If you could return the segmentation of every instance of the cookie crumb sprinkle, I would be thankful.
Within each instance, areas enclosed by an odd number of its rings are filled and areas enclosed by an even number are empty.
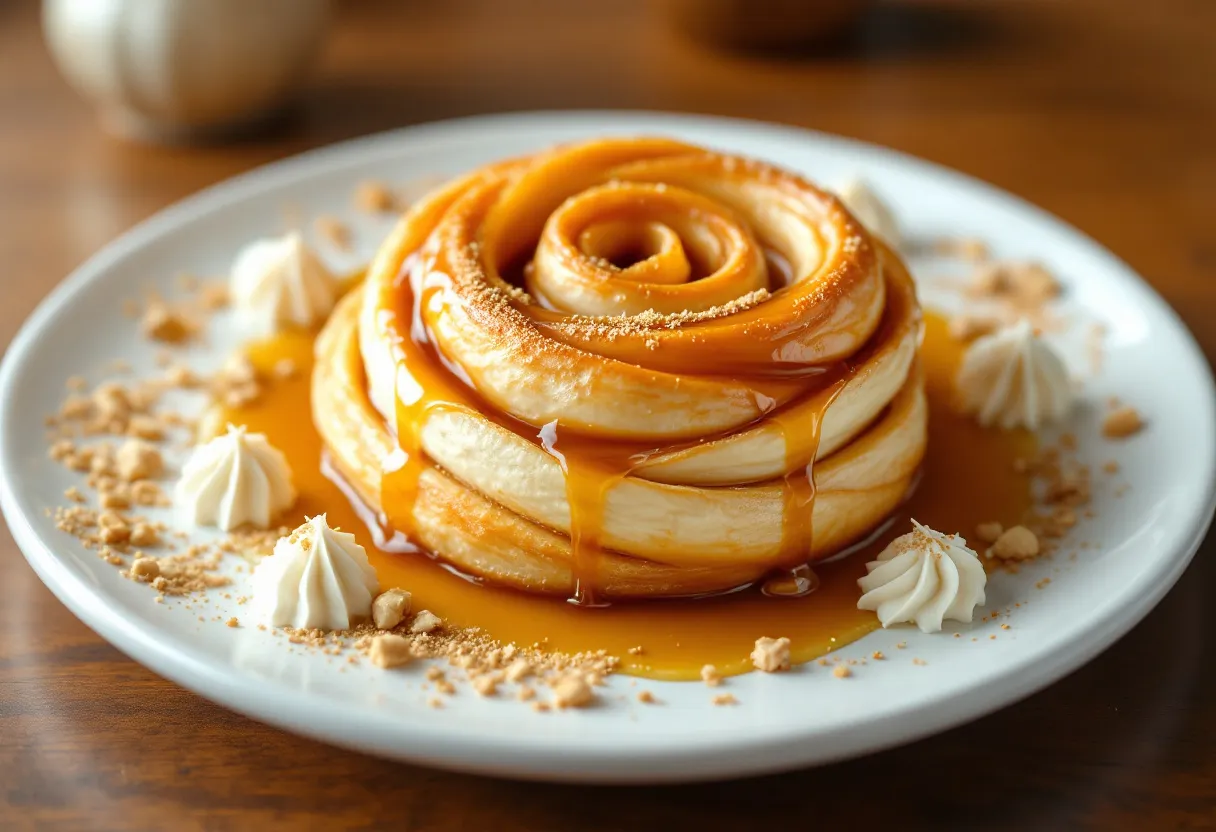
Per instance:
[[[1121,406],[1107,415],[1103,421],[1102,430],[1103,436],[1109,439],[1121,439],[1129,437],[1141,431],[1144,425],[1142,418],[1137,410],[1129,406]]]
[[[371,642],[368,657],[372,663],[381,668],[388,669],[403,666],[413,660],[415,654],[409,641],[401,636],[393,634],[383,634],[374,637]]]
[[[481,696],[486,697],[494,696],[496,694],[499,680],[495,675],[489,674],[483,674],[475,677],[470,681],[476,693]]]
[[[992,544],[1004,533],[1004,529],[1001,523],[993,522],[980,523],[976,528],[976,536],[982,543]]]
[[[751,656],[754,667],[764,672],[776,672],[790,669],[790,640],[784,637],[776,639],[766,637],[762,637],[756,640]]]
[[[171,344],[180,344],[189,339],[194,333],[194,326],[186,319],[162,301],[154,300],[147,305],[141,323],[141,328],[145,336],[151,339]]]
[[[589,705],[595,699],[595,694],[583,675],[579,674],[569,674],[558,680],[553,687],[553,706],[560,708],[580,708]]]
[[[364,181],[357,186],[354,197],[356,208],[367,213],[388,213],[396,210],[397,201],[392,192],[384,183],[377,181]]]
[[[372,605],[372,618],[376,627],[383,630],[391,630],[399,624],[409,612],[411,601],[411,594],[399,588],[392,588],[382,593],[375,598]]]
[[[1036,535],[1029,529],[1024,526],[1018,525],[1006,530],[992,545],[988,551],[988,556],[1004,560],[1028,560],[1037,557],[1040,552],[1040,544]]]
[[[323,215],[317,217],[313,223],[314,230],[332,246],[342,251],[349,251],[351,247],[351,232],[350,227],[336,217]]]
[[[136,558],[132,563],[130,569],[131,577],[144,582],[150,582],[160,575],[160,568],[158,562],[152,558]]]
[[[438,616],[428,610],[422,610],[416,615],[414,620],[411,624],[409,630],[411,634],[420,634],[429,633],[441,627],[443,622]]]

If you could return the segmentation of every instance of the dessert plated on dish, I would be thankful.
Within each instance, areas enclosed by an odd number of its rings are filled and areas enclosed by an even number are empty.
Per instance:
[[[870,534],[905,498],[925,450],[926,412],[917,352],[922,318],[909,275],[897,255],[869,235],[830,194],[771,166],[667,140],[621,139],[568,146],[479,170],[429,195],[411,209],[382,246],[362,287],[342,301],[319,341],[312,410],[335,468],[386,527],[382,540],[397,534],[462,572],[490,583],[597,604],[615,599],[712,594],[764,581],[774,594],[800,594],[813,589],[807,566]]]
[[[300,494],[295,514],[326,514],[342,528],[367,528],[371,560],[385,585],[403,587],[452,626],[474,628],[506,643],[542,643],[568,655],[606,651],[621,670],[673,680],[755,670],[750,654],[758,638],[785,638],[786,666],[820,657],[889,621],[967,621],[983,597],[984,567],[959,536],[948,563],[961,563],[967,586],[947,577],[875,615],[858,598],[900,597],[900,586],[872,587],[892,566],[866,578],[866,565],[907,528],[910,515],[954,530],[993,520],[1016,524],[1030,508],[1030,475],[1014,463],[1034,455],[1034,437],[1022,431],[986,431],[951,402],[965,344],[947,336],[941,318],[923,316],[912,278],[897,250],[862,225],[833,194],[772,165],[667,139],[626,137],[564,145],[482,167],[433,190],[409,207],[329,316],[285,320],[285,331],[246,350],[265,378],[285,361],[299,368],[299,378],[274,383],[251,406],[228,407],[218,419],[264,433],[287,452]],[[260,281],[235,268],[234,290]],[[301,425],[297,414],[307,407],[314,424]]]
[[[407,131],[295,160],[199,196],[113,244],[50,299],[6,354],[0,389],[28,406],[0,411],[4,513],[41,578],[91,627],[163,675],[262,720],[379,754],[512,776],[654,780],[757,772],[862,752],[944,728],[1019,698],[1077,666],[1142,617],[1183,568],[1210,508],[1211,404],[1202,396],[1165,408],[1179,387],[1150,368],[1171,365],[1198,390],[1211,389],[1194,347],[1151,291],[1092,242],[988,187],[887,151],[785,128],[665,116],[585,115],[491,119]]]
[[[269,316],[283,325],[246,350],[266,378],[286,360],[301,377],[272,384],[255,404],[227,408],[216,422],[247,426],[287,451],[300,495],[296,515],[327,515],[343,528],[367,528],[372,562],[385,585],[409,590],[450,625],[472,628],[506,643],[542,643],[568,655],[607,652],[618,669],[669,680],[748,672],[758,639],[783,639],[784,667],[817,658],[889,622],[967,622],[984,600],[985,568],[961,536],[951,534],[944,562],[935,548],[947,538],[922,535],[926,577],[918,590],[878,584],[908,559],[865,575],[913,516],[949,529],[970,529],[994,518],[1018,524],[1030,507],[1030,474],[1014,464],[1035,455],[1034,438],[1022,431],[986,431],[951,401],[966,345],[946,335],[945,321],[923,315],[887,210],[874,194],[861,201],[861,214],[886,211],[883,237],[874,235],[831,193],[772,165],[667,139],[594,139],[485,165],[424,195],[406,211],[330,314]],[[285,280],[270,309],[312,308],[305,280]],[[301,274],[315,259],[286,243],[254,243],[253,251],[294,252],[293,269],[269,265],[277,276]],[[275,287],[265,276],[233,268],[233,297],[249,284]],[[983,482],[991,469],[1008,473],[994,482],[958,493],[957,482]],[[297,413],[307,406],[314,425],[300,426]]]
[[[780,671],[838,649],[876,628],[912,623],[928,633],[971,620],[986,599],[987,569],[961,532],[976,529],[991,564],[1036,558],[1045,524],[1029,511],[1033,429],[1066,416],[1074,399],[1066,367],[1020,306],[1017,320],[966,343],[920,306],[894,213],[860,182],[838,196],[771,164],[662,137],[582,140],[479,167],[430,191],[403,212],[367,268],[340,279],[298,232],[249,242],[234,258],[225,285],[243,341],[209,383],[212,402],[173,491],[179,520],[243,537],[227,547],[253,557],[251,610],[262,626],[351,638],[380,666],[433,652],[436,621],[450,638],[543,648],[559,669],[584,656],[579,684],[617,669],[661,678],[714,680],[751,670]],[[90,432],[129,432],[132,402],[145,402],[144,422],[163,389],[157,381],[139,392],[103,385],[87,408],[71,402],[62,415]],[[102,528],[101,544],[167,537],[171,528],[113,513],[73,518],[72,529]],[[203,324],[155,297],[144,312],[144,333],[161,342],[189,341]],[[997,264],[986,284],[1015,293],[1053,296],[1051,276]],[[94,472],[103,507],[125,499],[106,480],[112,450],[70,448],[62,458]],[[165,587],[183,563],[138,555],[129,575]],[[127,441],[112,461],[121,478],[124,454],[161,461],[155,448]],[[1059,531],[1073,525],[1084,488],[1073,497],[1050,518]],[[191,370],[176,368],[168,383],[199,386]],[[374,614],[391,601],[403,610],[393,623]],[[398,210],[387,190],[374,211]]]

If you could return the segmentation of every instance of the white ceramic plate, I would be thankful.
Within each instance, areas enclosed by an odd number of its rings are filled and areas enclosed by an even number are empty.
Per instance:
[[[65,605],[106,639],[149,668],[226,706],[286,729],[368,752],[437,766],[523,778],[627,782],[675,781],[755,773],[829,761],[902,743],[965,722],[1032,693],[1091,659],[1141,619],[1179,577],[1208,527],[1213,505],[1214,443],[1213,386],[1205,360],[1171,309],[1128,268],[1101,247],[1047,214],[977,181],[891,151],[795,129],[708,118],[630,113],[566,113],[488,117],[421,126],[324,149],[260,169],[191,198],[133,229],[82,266],[41,305],[12,344],[0,374],[0,495],[11,530],[35,570]],[[340,664],[267,646],[268,633],[199,622],[195,612],[151,603],[151,594],[56,530],[43,509],[59,503],[73,477],[46,459],[42,417],[57,407],[64,379],[79,372],[96,381],[115,357],[151,373],[151,352],[120,313],[121,302],[155,280],[171,295],[175,273],[222,274],[238,246],[254,236],[283,231],[285,209],[305,218],[328,212],[356,223],[359,253],[341,266],[352,266],[371,252],[388,225],[357,216],[348,208],[353,185],[364,178],[431,181],[489,161],[582,135],[668,134],[776,161],[831,185],[860,172],[890,201],[913,237],[944,234],[983,237],[1001,256],[1040,259],[1066,282],[1071,305],[1107,327],[1105,370],[1087,381],[1085,399],[1097,404],[1116,394],[1145,413],[1150,427],[1133,440],[1116,446],[1097,440],[1100,407],[1081,408],[1073,426],[1079,437],[1096,437],[1081,452],[1097,463],[1116,456],[1132,488],[1117,501],[1106,484],[1096,493],[1097,518],[1077,532],[1103,545],[1068,563],[1045,562],[989,582],[990,609],[1032,599],[1009,618],[1009,632],[990,621],[960,628],[966,638],[923,635],[909,628],[878,632],[840,652],[857,658],[882,649],[890,660],[870,663],[845,683],[816,668],[730,680],[740,707],[712,707],[702,684],[645,683],[666,704],[636,705],[628,677],[614,677],[603,708],[538,715],[514,702],[459,695],[442,710],[429,709],[417,684],[366,666],[339,671]],[[234,335],[220,326],[194,363],[215,363],[234,345]]]

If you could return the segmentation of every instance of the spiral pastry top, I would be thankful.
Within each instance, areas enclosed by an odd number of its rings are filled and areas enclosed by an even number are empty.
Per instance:
[[[435,191],[409,210],[379,250],[362,288],[341,302],[319,341],[313,412],[335,467],[387,526],[457,569],[488,581],[588,601],[621,597],[691,595],[731,589],[830,555],[874,529],[904,497],[924,452],[926,411],[917,359],[921,317],[910,278],[896,255],[877,241],[829,194],[781,168],[663,138],[596,140],[486,166]]]

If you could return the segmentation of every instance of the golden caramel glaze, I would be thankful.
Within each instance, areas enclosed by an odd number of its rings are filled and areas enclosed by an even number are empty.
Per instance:
[[[753,643],[758,636],[789,636],[794,662],[806,661],[840,648],[879,626],[874,614],[857,610],[857,579],[885,544],[908,529],[908,517],[968,536],[977,524],[995,520],[1011,526],[1031,508],[1029,476],[1015,472],[1015,460],[1035,457],[1034,437],[1024,432],[987,431],[951,408],[952,384],[962,346],[947,336],[945,321],[929,315],[922,358],[929,412],[929,447],[916,488],[878,534],[845,558],[815,565],[818,589],[803,598],[772,598],[755,589],[713,597],[682,600],[622,601],[594,612],[577,608],[556,597],[519,592],[509,587],[518,562],[507,545],[478,564],[490,580],[467,580],[433,557],[395,551],[402,540],[387,540],[371,505],[376,492],[361,495],[330,466],[327,477],[322,470],[323,443],[314,425],[298,416],[316,394],[311,373],[314,340],[305,333],[286,333],[250,349],[252,359],[268,379],[261,399],[221,414],[224,419],[262,433],[289,458],[299,495],[293,518],[327,512],[332,525],[355,532],[367,549],[383,586],[399,586],[412,591],[416,607],[432,610],[454,626],[477,627],[503,642],[538,643],[566,652],[604,649],[621,658],[625,672],[668,679],[698,679],[703,664],[713,664],[724,674],[746,672]],[[494,511],[477,513],[458,484],[434,469],[423,476],[427,510],[451,525],[454,546],[462,534],[494,533]],[[366,416],[367,444],[382,440],[383,426],[363,396],[348,405]],[[274,377],[274,369],[286,358],[302,371],[288,380]],[[560,559],[560,553],[547,548],[539,552]],[[495,569],[502,570],[503,586],[495,579]]]
[[[540,592],[570,594],[582,602],[621,597],[720,592],[823,558],[862,536],[891,511],[908,487],[924,450],[925,411],[914,359],[922,320],[911,281],[898,256],[872,239],[835,198],[793,174],[762,163],[663,139],[594,140],[488,166],[438,190],[408,211],[371,264],[358,311],[350,300],[336,313],[321,343],[314,413],[337,466],[392,528],[465,571]],[[494,515],[493,533],[475,539],[441,527],[443,513],[427,493],[443,476],[445,490],[464,490],[460,514]],[[389,443],[367,443],[367,421],[381,424]],[[346,406],[363,396],[373,413]]]
[[[382,460],[398,454],[397,442],[367,398],[353,330],[358,293],[341,302],[318,341],[312,409],[335,466],[391,529],[402,529],[407,519],[394,516],[394,505],[412,504],[412,537],[425,548],[472,575],[533,590],[567,595],[575,589],[569,533],[571,512],[559,517],[554,508],[564,500],[568,483],[562,466],[537,444],[499,424],[486,420],[471,394],[453,391],[440,408],[430,408],[419,432],[418,469],[403,478],[400,470],[381,473]],[[611,472],[612,456],[594,457],[591,447],[577,458],[593,470],[580,485],[597,488],[592,510],[603,510],[602,542],[615,549],[646,552],[653,560],[605,551],[597,569],[604,596],[700,594],[732,588],[758,579],[786,554],[783,530],[786,486],[783,480],[719,489],[669,485]],[[815,467],[819,493],[814,503],[817,557],[833,553],[882,520],[902,499],[922,457],[926,413],[919,373],[914,374],[884,413],[862,436]],[[670,517],[681,514],[698,521],[676,529],[681,545],[671,546]],[[726,522],[744,532],[721,537],[714,528]],[[487,450],[502,466],[481,466]],[[534,522],[538,514],[551,523]]]

